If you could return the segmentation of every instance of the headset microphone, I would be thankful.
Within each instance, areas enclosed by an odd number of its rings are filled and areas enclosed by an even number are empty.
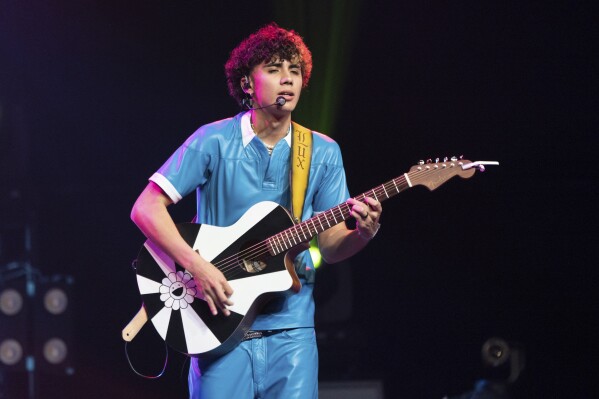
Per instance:
[[[286,99],[282,96],[280,96],[276,98],[275,103],[261,107],[252,108],[250,105],[249,101],[246,101],[246,99],[243,99],[242,102],[247,108],[249,110],[257,110],[273,106],[277,106],[280,107],[286,104]]]

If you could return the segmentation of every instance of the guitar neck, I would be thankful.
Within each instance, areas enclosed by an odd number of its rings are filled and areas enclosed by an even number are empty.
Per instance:
[[[275,255],[284,252],[297,245],[309,241],[318,234],[344,221],[350,217],[351,209],[347,203],[342,203],[326,211],[320,213],[313,217],[291,227],[267,239],[270,255]],[[353,198],[359,201],[363,201],[365,197],[369,196],[381,202],[398,194],[411,186],[409,176],[409,172]]]

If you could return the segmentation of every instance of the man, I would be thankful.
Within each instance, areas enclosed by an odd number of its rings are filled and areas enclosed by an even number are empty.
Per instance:
[[[303,88],[308,84],[312,67],[311,53],[296,33],[270,24],[248,37],[232,52],[225,69],[230,94],[247,109],[234,117],[202,126],[192,135],[150,179],[149,183],[134,205],[131,216],[142,232],[192,275],[212,313],[228,315],[235,296],[233,290],[221,272],[187,244],[178,233],[166,207],[195,190],[198,198],[197,223],[220,226],[231,226],[252,206],[261,201],[274,201],[289,209],[291,203],[289,182],[292,126],[291,113],[297,105]],[[260,313],[250,330],[259,332],[251,335],[230,352],[214,360],[192,359],[189,377],[190,397],[195,398],[317,398],[317,373],[318,361],[314,330],[314,303],[312,295],[314,272],[309,254],[306,250],[296,258],[295,265],[303,287],[299,293],[271,301]],[[346,201],[351,206],[351,214],[356,220],[356,230],[349,230],[343,222],[319,234],[318,241],[321,253],[327,262],[332,263],[346,259],[361,250],[376,233],[382,208],[379,202],[372,198],[359,202],[349,198],[340,150],[336,142],[321,134],[313,132],[312,157],[302,216],[303,221]]]

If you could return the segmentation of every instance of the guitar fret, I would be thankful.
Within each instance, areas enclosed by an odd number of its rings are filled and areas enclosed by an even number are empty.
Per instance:
[[[297,230],[295,228],[295,234],[291,234],[291,231],[290,233],[294,241],[294,245],[295,243],[297,246],[297,242],[296,238],[297,234]]]
[[[272,240],[273,239],[268,239],[268,245],[269,243],[271,249],[270,252],[274,254],[277,254],[276,250],[273,245]]]
[[[323,225],[321,220],[320,219],[320,215],[322,215],[322,213],[317,215],[317,220],[319,221],[321,228],[321,232],[325,230],[324,226]]]
[[[400,191],[397,185],[395,180],[397,179],[392,179],[392,181],[394,185],[397,192],[398,194]]]
[[[314,234],[318,234],[318,230],[315,224],[313,219],[315,218],[311,218],[310,220],[312,223],[314,230]]]
[[[276,235],[277,239],[278,242],[280,247],[281,247],[281,252],[283,251],[284,247],[284,243],[281,236],[281,233],[280,233]]]
[[[288,233],[288,231],[286,230],[282,233],[284,233],[284,238],[286,246],[286,249],[288,249],[287,246],[288,244],[290,249],[292,247],[291,242],[287,235]]]
[[[326,221],[329,228],[331,227],[330,221],[330,217],[325,217],[325,221]],[[332,210],[327,213],[331,213],[332,215]]]
[[[374,196],[375,200],[379,201],[375,191],[374,190],[373,188],[372,192]]]
[[[404,178],[405,176],[406,182],[407,182],[409,187],[412,187],[412,184],[409,178],[409,177],[408,173],[404,173]]]
[[[343,219],[341,220],[345,220],[345,218],[343,212],[340,207],[340,205],[338,205],[337,208],[339,209],[341,218]]]
[[[382,187],[384,191],[386,197],[389,198],[389,196],[386,189],[384,184],[383,183]]]
[[[276,236],[275,235],[273,242],[273,244],[275,248],[275,253],[277,253],[277,254],[282,252],[282,249],[276,240]]]
[[[278,252],[278,250],[274,244],[273,236],[268,239],[272,252],[272,253],[276,255]]]
[[[301,231],[304,236],[304,240],[308,240],[308,238],[305,232],[304,233],[303,224],[305,223],[300,223],[298,226],[300,227]]]

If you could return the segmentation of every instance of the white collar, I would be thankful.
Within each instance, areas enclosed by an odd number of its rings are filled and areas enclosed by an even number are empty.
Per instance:
[[[244,148],[248,145],[251,140],[256,136],[251,126],[251,112],[246,112],[241,119],[241,124],[242,140]],[[287,143],[290,148],[291,146],[291,134],[292,128],[290,123],[289,127],[288,132],[284,139]]]

